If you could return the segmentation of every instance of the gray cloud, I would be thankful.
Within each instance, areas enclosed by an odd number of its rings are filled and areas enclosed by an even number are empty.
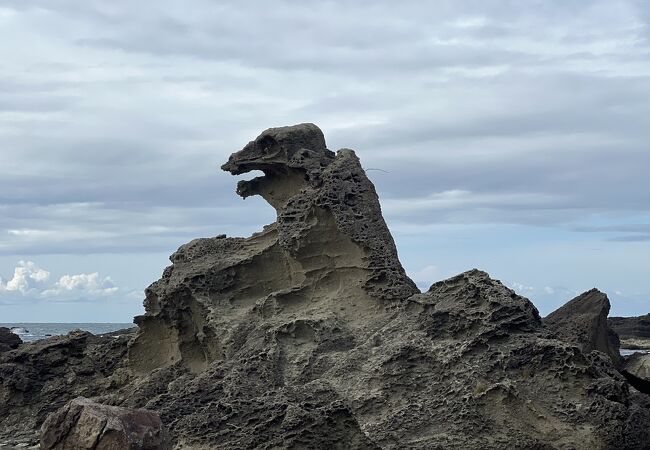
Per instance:
[[[189,9],[174,2],[4,1],[0,16],[4,32],[21,46],[5,46],[0,53],[7,66],[0,81],[0,253],[21,255],[42,252],[136,252],[168,249],[193,236],[223,232],[244,234],[273,218],[271,208],[259,201],[241,203],[232,193],[236,180],[218,171],[218,165],[265,127],[307,121],[322,125],[331,148],[355,147],[366,167],[387,171],[368,171],[385,201],[385,210],[390,223],[505,223],[574,229],[589,223],[594,214],[623,216],[650,214],[648,128],[645,123],[650,112],[650,47],[646,39],[648,9],[643,2],[446,2],[413,4],[316,2],[231,3],[197,2]],[[645,234],[599,230],[604,239],[632,240]]]

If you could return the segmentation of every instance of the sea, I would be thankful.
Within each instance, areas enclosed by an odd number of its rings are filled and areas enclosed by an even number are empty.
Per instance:
[[[19,335],[24,342],[31,342],[37,340],[59,335],[64,335],[73,330],[78,329],[96,334],[100,334],[107,333],[136,326],[132,323],[0,323],[0,327],[6,327],[11,329],[15,334]]]

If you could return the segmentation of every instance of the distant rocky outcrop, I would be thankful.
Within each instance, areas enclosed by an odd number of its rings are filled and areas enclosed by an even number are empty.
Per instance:
[[[140,329],[132,340],[87,344],[75,344],[77,358],[64,357],[52,370],[33,374],[34,383],[54,370],[63,376],[83,361],[94,367],[89,378],[72,379],[65,389],[55,382],[58,405],[82,394],[104,404],[157,411],[169,432],[172,445],[179,449],[237,448],[426,449],[642,449],[650,442],[650,402],[644,402],[616,369],[610,343],[602,341],[601,318],[610,305],[595,294],[588,310],[569,308],[583,318],[574,323],[594,326],[575,338],[558,319],[544,325],[534,305],[482,271],[472,270],[435,284],[421,294],[401,267],[392,237],[382,217],[377,195],[353,150],[328,151],[322,132],[313,124],[268,129],[230,158],[222,168],[236,175],[260,169],[265,176],[239,182],[237,192],[243,197],[262,195],[277,211],[277,221],[249,238],[200,238],[178,248],[160,279],[146,289],[145,314],[135,319]],[[22,403],[23,412],[0,418],[0,428],[9,421],[17,430],[19,414],[33,413],[36,418],[24,428],[41,424],[50,391],[41,384]],[[3,391],[17,398],[17,388]]]
[[[636,317],[610,317],[607,322],[611,328],[617,332],[621,339],[621,347],[628,349],[650,349],[650,314]]]
[[[610,308],[610,302],[606,295],[596,289],[592,289],[574,298],[561,307],[544,318],[544,324],[557,336],[561,339],[579,346],[585,353],[597,350],[607,354],[615,365],[619,365],[621,361],[619,350],[620,342],[617,334],[608,326],[607,319]]]
[[[645,338],[650,339],[650,314],[634,317],[611,317],[608,319],[608,323],[611,328],[616,331],[621,338]]]
[[[22,341],[19,336],[11,332],[9,328],[4,327],[0,327],[0,353],[15,349],[22,343]]]
[[[50,414],[42,426],[42,433],[40,439],[40,450],[107,450],[111,449],[138,450],[165,450],[170,448],[166,433],[159,416],[156,412],[139,409],[132,409],[103,405],[82,397],[71,401],[55,412]]]

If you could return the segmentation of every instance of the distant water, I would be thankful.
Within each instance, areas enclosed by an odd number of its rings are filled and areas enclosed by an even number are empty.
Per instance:
[[[108,333],[126,328],[130,328],[136,326],[132,323],[0,323],[0,327],[6,327],[12,329],[14,333],[18,334],[24,342],[29,342],[53,336],[64,335],[75,329],[79,329],[96,334]]]
[[[619,353],[623,356],[628,356],[634,353],[650,353],[650,349],[627,349],[621,348]]]

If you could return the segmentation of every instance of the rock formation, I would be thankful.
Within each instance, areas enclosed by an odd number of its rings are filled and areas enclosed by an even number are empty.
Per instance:
[[[633,387],[642,392],[650,395],[650,354],[637,352],[624,358],[621,369],[622,374],[625,376]]]
[[[169,449],[169,443],[158,413],[140,409],[131,409],[99,404],[83,397],[79,397],[69,402],[59,410],[49,416],[43,424],[40,445],[41,450],[107,450],[111,449],[146,450],[164,450]]]
[[[101,403],[158,411],[176,449],[232,448],[433,449],[642,449],[650,442],[650,402],[639,401],[607,355],[578,346],[549,331],[533,304],[479,270],[473,270],[435,284],[421,294],[404,272],[382,215],[376,192],[352,150],[328,151],[322,133],[315,125],[307,124],[267,130],[231,157],[222,168],[236,175],[260,169],[265,175],[237,184],[240,196],[262,195],[277,212],[277,221],[249,238],[206,237],[183,245],[171,257],[172,265],[146,290],[145,315],[135,318],[140,330],[130,343],[114,342],[106,366],[96,365],[94,394],[82,378],[57,391],[60,404],[81,394]],[[93,365],[102,345],[91,352],[83,344],[76,358],[63,358],[56,370],[63,374],[89,357]],[[43,411],[49,390],[42,387],[22,402],[26,412]]]
[[[636,317],[610,317],[608,320],[609,326],[613,329],[623,338],[650,338],[650,314]]]
[[[578,296],[544,318],[544,324],[551,330],[554,335],[563,340],[579,346],[585,353],[597,350],[607,354],[615,365],[620,365],[619,340],[618,335],[608,327],[607,318],[610,308],[610,302],[606,295],[595,288]]]
[[[608,325],[621,337],[621,347],[629,349],[650,349],[650,314],[636,317],[612,317],[608,319]]]
[[[126,355],[128,342],[134,329],[120,336],[94,336],[88,332],[74,331],[65,336],[60,336],[21,345],[18,349],[0,355],[0,443],[8,439],[23,441],[32,443],[38,439],[38,430],[48,414],[62,406],[68,401],[78,396],[92,397],[108,393],[128,380],[126,369],[120,369]]]
[[[19,336],[11,332],[8,328],[4,327],[0,327],[0,353],[15,349],[22,343],[22,341]]]

